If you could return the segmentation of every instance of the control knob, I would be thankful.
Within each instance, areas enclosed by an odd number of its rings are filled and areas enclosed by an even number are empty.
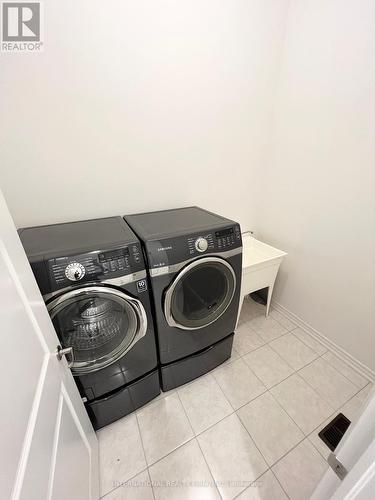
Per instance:
[[[196,250],[200,252],[204,252],[207,250],[208,246],[208,242],[205,238],[201,237],[195,241],[195,246]]]
[[[73,262],[69,264],[68,265],[65,270],[65,276],[71,281],[78,281],[84,277],[85,273],[85,267],[81,264],[77,262]]]

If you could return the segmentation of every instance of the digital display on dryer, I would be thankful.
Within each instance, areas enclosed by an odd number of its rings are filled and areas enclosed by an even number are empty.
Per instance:
[[[223,230],[219,231],[216,231],[215,234],[216,238],[220,238],[232,235],[234,232],[233,228],[231,227],[232,228],[227,228]]]

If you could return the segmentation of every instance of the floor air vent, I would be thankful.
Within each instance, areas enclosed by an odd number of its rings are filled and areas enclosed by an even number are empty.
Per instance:
[[[332,451],[334,451],[348,428],[351,422],[340,412],[329,424],[318,433],[319,436],[328,447]]]

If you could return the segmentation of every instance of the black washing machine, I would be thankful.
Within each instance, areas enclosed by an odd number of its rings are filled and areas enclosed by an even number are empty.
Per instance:
[[[63,349],[72,348],[71,369],[93,425],[97,429],[118,419],[145,404],[160,393],[156,346],[145,265],[140,242],[120,216],[93,220],[20,229],[19,234]]]
[[[148,264],[154,307],[154,313],[159,349],[162,389],[165,391],[183,384],[209,371],[230,357],[239,304],[242,269],[242,244],[240,227],[238,223],[196,207],[178,209],[125,216],[125,219],[143,243]]]

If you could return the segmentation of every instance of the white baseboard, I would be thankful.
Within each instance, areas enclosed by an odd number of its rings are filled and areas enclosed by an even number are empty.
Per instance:
[[[272,307],[277,310],[309,334],[337,356],[366,378],[373,382],[375,381],[375,372],[347,352],[342,348],[315,329],[299,317],[277,302],[272,300]]]

